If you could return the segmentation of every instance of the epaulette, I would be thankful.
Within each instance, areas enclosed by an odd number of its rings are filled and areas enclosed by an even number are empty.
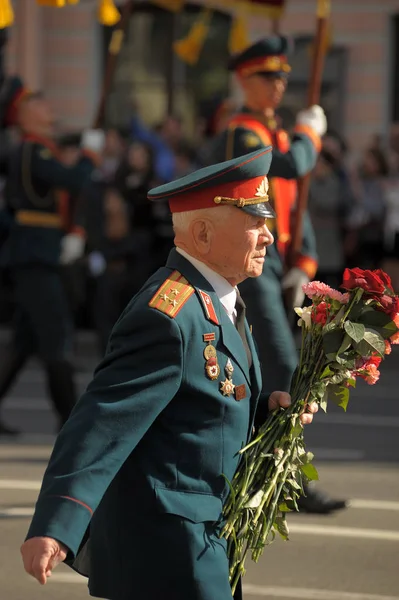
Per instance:
[[[182,275],[181,273],[175,270],[168,279],[167,278],[157,291],[149,303],[149,306],[156,309],[173,318],[177,315],[184,305],[194,292],[194,288],[189,283]]]

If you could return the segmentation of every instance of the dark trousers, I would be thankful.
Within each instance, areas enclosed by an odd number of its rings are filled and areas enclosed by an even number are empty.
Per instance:
[[[27,267],[15,269],[12,275],[14,289],[15,311],[13,338],[0,365],[0,403],[5,396],[29,357],[35,353],[43,363],[47,376],[47,382],[49,393],[62,425],[67,419],[76,401],[76,392],[73,379],[73,371],[71,363],[73,328],[68,303],[60,274],[56,268],[44,265],[31,265]]]

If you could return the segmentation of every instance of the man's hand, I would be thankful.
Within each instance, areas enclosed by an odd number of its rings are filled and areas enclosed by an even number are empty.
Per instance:
[[[318,105],[314,105],[307,109],[300,111],[297,116],[296,123],[298,125],[305,125],[310,127],[321,137],[326,133],[327,129],[327,121],[326,116],[323,109]]]
[[[21,550],[25,571],[36,579],[42,586],[47,582],[47,578],[51,576],[53,569],[60,563],[64,561],[67,555],[67,548],[56,540],[48,537],[35,537],[28,540],[21,546]]]
[[[282,290],[286,293],[287,297],[286,299],[290,306],[286,308],[291,308],[302,307],[305,295],[302,289],[303,285],[309,282],[309,278],[306,273],[297,267],[292,267],[283,278],[281,284]],[[289,303],[288,300],[288,295],[289,297]]]
[[[280,391],[276,391],[271,394],[269,398],[268,405],[269,411],[272,411],[280,407],[283,408],[288,408],[291,403],[291,397],[288,393]],[[313,414],[317,413],[319,406],[315,403],[311,403],[306,406],[305,411],[300,418],[301,422],[303,425],[311,423],[313,420]]]

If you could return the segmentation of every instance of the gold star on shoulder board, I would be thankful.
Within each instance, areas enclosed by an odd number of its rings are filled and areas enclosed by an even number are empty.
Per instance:
[[[170,290],[170,293],[174,295],[175,296],[177,296],[179,294],[179,290],[175,288],[174,288]]]
[[[169,299],[169,304],[175,307],[176,306],[178,305],[178,301],[174,299]]]
[[[169,296],[166,294],[162,294],[161,293],[160,298],[164,301],[170,300]]]

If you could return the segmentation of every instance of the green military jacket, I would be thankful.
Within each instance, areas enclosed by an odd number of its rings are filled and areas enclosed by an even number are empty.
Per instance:
[[[223,502],[229,492],[225,477],[231,480],[237,468],[240,450],[250,437],[261,388],[260,364],[248,325],[246,332],[253,360],[250,368],[242,340],[209,283],[185,258],[172,249],[167,265],[156,273],[130,302],[114,328],[106,355],[57,440],[45,475],[28,536],[52,536],[70,548],[71,561],[83,550],[85,558],[74,565],[88,575],[91,595],[114,600],[137,598],[159,600],[167,590],[173,600],[231,600],[225,543],[218,539],[216,525],[221,516]],[[233,371],[230,381],[225,368],[232,365]],[[82,548],[82,541],[88,537],[90,541]]]
[[[89,179],[95,167],[93,156],[85,155],[73,166],[67,167],[57,158],[58,150],[51,140],[27,136],[11,155],[7,169],[7,183],[5,192],[8,212],[13,218],[8,232],[9,236],[4,248],[2,262],[10,266],[21,266],[31,264],[40,264],[57,265],[59,261],[61,237],[66,233],[64,227],[64,215],[60,213],[62,192],[78,193]]]

